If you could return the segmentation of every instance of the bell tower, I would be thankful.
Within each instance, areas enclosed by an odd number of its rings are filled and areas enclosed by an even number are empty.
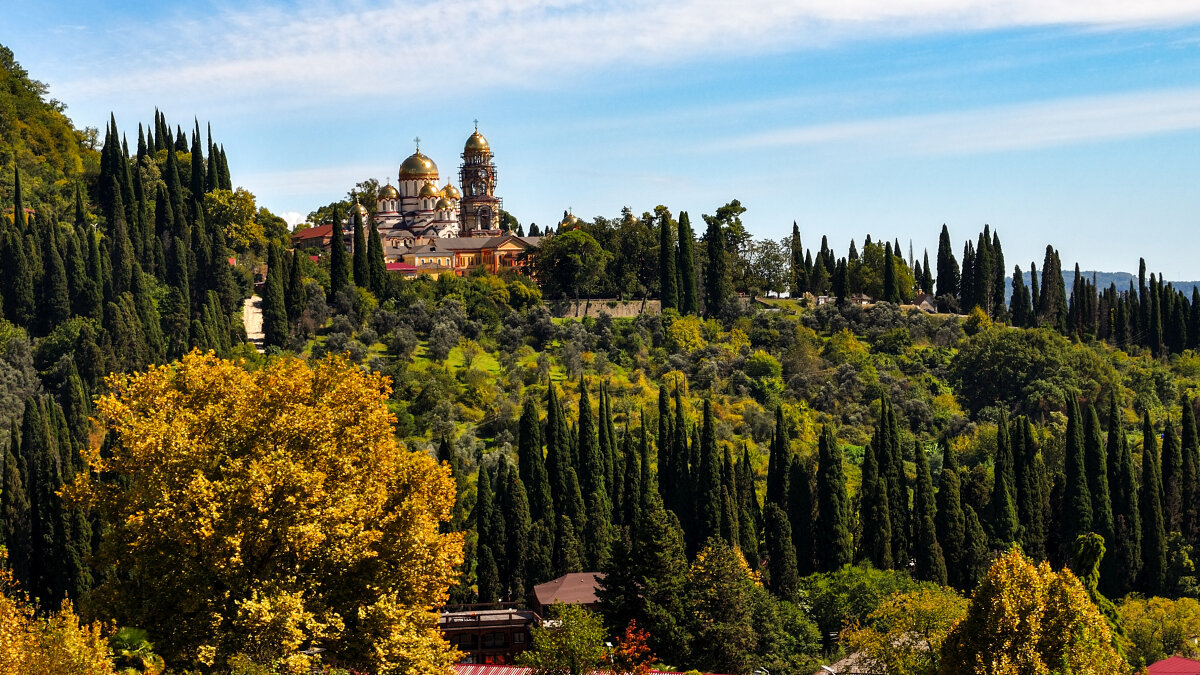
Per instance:
[[[466,141],[462,156],[463,162],[460,168],[461,197],[461,224],[462,236],[487,236],[498,230],[500,221],[501,200],[495,196],[496,168],[488,141],[479,133],[476,119],[474,132]]]

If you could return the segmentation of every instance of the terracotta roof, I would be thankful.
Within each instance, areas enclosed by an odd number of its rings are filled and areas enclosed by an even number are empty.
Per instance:
[[[533,590],[538,603],[543,606],[548,606],[556,603],[573,604],[593,604],[597,602],[596,589],[599,580],[604,578],[603,573],[582,572],[578,573],[569,573],[551,581],[535,586]]]
[[[326,224],[305,229],[297,232],[292,235],[293,240],[301,240],[322,238],[331,236],[332,228],[332,224]]]
[[[1157,662],[1152,665],[1148,666],[1148,672],[1152,675],[1200,675],[1200,661],[1185,658],[1178,656],[1174,656],[1167,659]]]
[[[503,665],[492,665],[460,663],[453,666],[457,675],[531,675],[534,671],[528,667]],[[679,672],[669,671],[649,670],[650,675],[679,675]],[[605,675],[611,671],[593,671],[597,675]],[[705,673],[701,675],[716,675],[709,673]]]

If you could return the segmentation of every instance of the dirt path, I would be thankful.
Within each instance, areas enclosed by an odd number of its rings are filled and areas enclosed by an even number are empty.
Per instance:
[[[243,310],[243,320],[248,341],[252,343],[260,353],[264,351],[263,346],[264,342],[263,319],[260,297],[255,295],[245,300]]]

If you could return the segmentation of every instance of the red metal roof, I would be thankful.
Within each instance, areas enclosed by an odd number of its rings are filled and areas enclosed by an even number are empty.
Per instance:
[[[1200,661],[1192,660],[1178,656],[1174,656],[1167,659],[1157,662],[1152,665],[1148,666],[1148,672],[1152,675],[1200,675]]]
[[[551,581],[537,585],[533,589],[538,603],[543,606],[547,606],[557,603],[591,605],[598,601],[595,593],[599,578],[603,579],[604,575],[600,573],[586,572],[569,573]]]

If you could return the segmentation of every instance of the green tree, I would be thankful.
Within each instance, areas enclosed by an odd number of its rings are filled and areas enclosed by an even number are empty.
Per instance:
[[[331,299],[336,298],[338,294],[350,286],[350,270],[347,264],[344,240],[341,223],[339,215],[335,213],[331,226],[332,227],[330,245],[330,290],[329,295]]]
[[[679,294],[679,308],[681,313],[685,315],[693,315],[698,313],[698,305],[696,265],[694,249],[694,234],[690,226],[690,220],[687,212],[681,212],[679,216],[678,229],[678,273],[680,281]]]
[[[991,495],[989,523],[991,527],[994,547],[1001,550],[1020,540],[1018,512],[1016,504],[1016,481],[1013,450],[1007,414],[1003,414],[997,426],[996,451],[993,487]]]
[[[538,673],[545,675],[589,675],[602,666],[606,633],[600,616],[579,605],[571,604],[556,604],[551,607],[551,623],[533,627],[531,631],[531,648],[521,653],[518,658],[518,664],[532,668]]]
[[[1181,531],[1183,518],[1183,454],[1179,439],[1169,418],[1163,422],[1161,458],[1162,494],[1164,524],[1167,532]]]
[[[842,630],[838,644],[848,652],[862,655],[857,667],[873,667],[881,671],[898,675],[933,675],[937,673],[940,662],[941,649],[953,625],[965,615],[969,602],[949,588],[923,588],[919,590],[897,593],[888,597],[861,623],[855,623]]]
[[[937,539],[936,522],[936,504],[928,460],[924,449],[918,446],[915,450],[916,462],[916,478],[913,515],[913,531],[916,549],[916,559],[915,576],[919,579],[931,581],[943,586],[948,583],[948,574],[942,549]]]
[[[382,296],[385,290],[387,278],[387,269],[381,239],[376,222],[372,218],[367,246],[368,250],[367,254],[370,280],[370,289],[377,297]]]
[[[1161,493],[1162,487],[1156,435],[1150,420],[1149,413],[1145,412],[1143,418],[1142,474],[1139,509],[1142,526],[1142,575],[1141,588],[1148,593],[1159,593],[1164,587],[1167,563],[1166,534]]]
[[[851,562],[853,552],[849,505],[849,498],[847,494],[842,452],[830,428],[825,426],[819,440],[817,487],[817,522],[814,528],[820,566],[823,571],[833,571]]]
[[[704,295],[705,315],[711,317],[723,315],[732,298],[732,289],[730,284],[725,236],[719,218],[704,216],[708,225],[704,239],[706,248],[706,264],[704,270]]]
[[[283,254],[276,243],[272,243],[268,249],[268,267],[262,300],[264,342],[266,346],[283,347],[287,340],[290,330],[284,287],[284,277],[287,273],[282,261]]]
[[[753,664],[752,658],[758,648],[758,634],[753,611],[757,593],[762,590],[739,550],[723,542],[713,542],[698,553],[689,570],[687,580],[690,591],[691,622],[693,629],[691,655],[693,663],[707,670],[718,672],[748,672]]]
[[[706,398],[703,407],[703,417],[700,447],[700,461],[696,478],[697,502],[697,541],[706,544],[712,538],[719,538],[721,534],[722,510],[723,497],[722,492],[720,459],[717,453],[715,433],[715,424],[710,400]]]
[[[370,268],[366,236],[363,219],[363,211],[357,203],[352,207],[353,219],[353,235],[352,268],[355,285],[367,289],[372,288],[370,274]]]
[[[675,237],[670,212],[663,206],[657,212],[659,223],[659,295],[662,309],[679,309],[678,276],[676,266]]]
[[[1109,426],[1106,455],[1107,461],[1108,483],[1110,487],[1114,532],[1112,551],[1102,562],[1101,586],[1105,594],[1111,597],[1120,597],[1132,590],[1135,582],[1140,578],[1142,531],[1137,480],[1135,476],[1132,455],[1121,422],[1120,413],[1115,396],[1110,401]]]
[[[938,491],[936,497],[935,527],[937,539],[942,547],[950,584],[961,590],[965,587],[962,574],[965,551],[966,519],[962,506],[958,470],[954,452],[947,438],[943,438],[941,442],[943,458]]]
[[[891,547],[892,539],[890,515],[888,511],[888,494],[886,482],[880,477],[876,449],[869,443],[864,450],[864,459],[862,469],[862,479],[860,515],[861,536],[859,557],[870,561],[878,569],[891,569],[894,564]]]
[[[580,294],[592,294],[613,254],[604,250],[592,235],[580,229],[565,232],[543,240],[537,252],[532,259],[533,272],[542,285],[543,291],[547,296],[579,299]]]
[[[787,599],[795,598],[799,587],[799,580],[794,545],[792,541],[791,526],[786,514],[776,503],[768,503],[764,510],[764,536],[767,554],[768,586],[770,590],[780,597]]]
[[[957,298],[959,291],[960,272],[958,264],[953,252],[953,247],[947,227],[943,224],[939,240],[939,245],[937,257],[937,288],[936,295]]]

